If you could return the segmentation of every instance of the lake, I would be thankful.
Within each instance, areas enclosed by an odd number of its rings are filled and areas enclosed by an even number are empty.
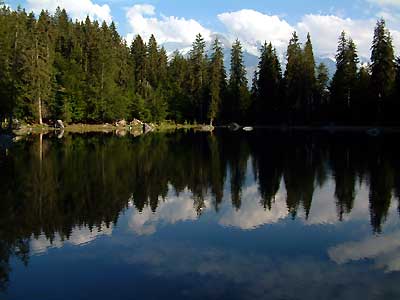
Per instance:
[[[246,133],[218,130],[214,134],[188,131],[153,133],[137,138],[103,134],[31,136],[0,152],[0,299],[63,299],[352,299],[400,299],[400,226],[399,207],[400,185],[400,147],[397,136],[389,134],[375,137],[360,133],[336,133],[288,132],[261,130]]]

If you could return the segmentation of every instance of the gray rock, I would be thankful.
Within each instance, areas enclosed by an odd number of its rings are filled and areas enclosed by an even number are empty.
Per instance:
[[[236,131],[240,129],[240,125],[236,123],[232,122],[234,123],[230,123],[228,126],[229,129],[233,131]]]
[[[132,127],[141,126],[143,125],[143,122],[137,119],[134,119],[130,124]]]
[[[210,132],[214,131],[215,127],[214,129],[214,126],[210,125],[206,125],[202,126],[197,130],[205,132]]]
[[[125,120],[121,120],[117,122],[116,121],[116,126],[119,127],[126,127],[127,125],[127,121]]]
[[[55,124],[56,129],[57,128],[64,129],[65,127],[62,120],[57,120]]]
[[[380,135],[381,135],[381,130],[378,128],[370,128],[372,129],[368,129],[366,132],[369,136],[376,137]]]
[[[143,123],[143,133],[145,134],[149,132],[153,131],[153,127],[150,125],[146,123]]]

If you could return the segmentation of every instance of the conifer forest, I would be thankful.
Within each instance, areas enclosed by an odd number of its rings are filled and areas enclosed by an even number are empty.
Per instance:
[[[395,56],[391,35],[383,19],[377,21],[372,41],[370,63],[361,63],[357,53],[357,45],[345,31],[339,36],[336,57],[336,72],[331,79],[324,64],[316,65],[311,36],[307,36],[304,43],[300,42],[301,38],[294,32],[287,47],[286,57],[280,59],[273,44],[266,41],[260,50],[259,64],[252,83],[247,81],[248,76],[243,59],[243,47],[238,39],[231,47],[230,67],[225,67],[223,45],[216,38],[209,48],[200,33],[193,42],[190,52],[186,56],[178,52],[168,53],[152,35],[148,41],[137,35],[130,44],[119,34],[115,24],[99,23],[87,17],[85,21],[73,21],[65,10],[59,9],[52,15],[44,10],[37,16],[22,9],[12,10],[4,5],[0,10],[0,117],[1,123],[11,120],[17,120],[32,124],[42,124],[50,120],[60,119],[68,123],[80,123],[97,124],[136,118],[144,121],[158,123],[168,119],[177,123],[208,123],[221,125],[231,122],[260,125],[333,125],[360,126],[368,125],[391,126],[400,125],[400,120],[397,116],[400,106],[400,59]]]

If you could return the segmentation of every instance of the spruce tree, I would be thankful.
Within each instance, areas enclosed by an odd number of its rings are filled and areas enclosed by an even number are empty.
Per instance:
[[[168,56],[164,46],[162,46],[158,53],[158,57],[157,58],[158,64],[156,68],[158,70],[157,75],[158,86],[161,86],[165,88],[167,78],[168,60]]]
[[[10,34],[12,31],[12,17],[10,9],[5,7],[0,7],[0,40],[1,38],[0,47],[0,130],[3,122],[6,118],[10,116],[13,107],[12,98],[12,89],[10,86],[12,82],[11,73],[12,49],[13,40]]]
[[[336,57],[336,63],[337,69],[334,75],[331,86],[331,95],[333,115],[331,116],[332,120],[338,121],[342,123],[351,123],[351,114],[352,104],[355,98],[354,91],[357,75],[357,66],[359,61],[355,44],[352,39],[347,39],[345,32],[342,32],[339,41]]]
[[[241,44],[239,40],[237,40],[232,44],[231,57],[231,64],[229,81],[228,88],[228,94],[227,100],[224,104],[224,108],[226,112],[225,120],[234,121],[246,121],[246,117],[248,113],[250,106],[250,94],[248,90],[248,82],[246,77],[247,73],[244,65],[243,56],[243,52]]]
[[[192,95],[192,104],[194,108],[194,112],[193,119],[197,121],[201,122],[205,121],[206,115],[206,106],[205,95],[207,83],[206,80],[207,74],[206,76],[207,67],[205,53],[205,42],[203,37],[198,33],[189,54],[189,73],[190,91]]]
[[[31,40],[30,51],[27,64],[27,80],[31,81],[28,93],[29,93],[28,97],[30,97],[35,104],[36,108],[36,112],[35,115],[39,124],[43,124],[44,117],[49,117],[48,108],[54,104],[54,87],[55,77],[53,63],[54,59],[53,42],[53,33],[50,16],[47,11],[42,11],[39,16],[36,26],[33,30],[33,40]]]
[[[169,94],[168,104],[170,115],[172,119],[182,123],[189,119],[192,111],[192,107],[189,100],[189,85],[188,81],[189,76],[188,71],[188,60],[183,57],[179,52],[180,51],[175,51],[172,56],[172,57],[168,66],[167,83]]]
[[[393,45],[391,35],[386,26],[385,21],[382,19],[378,21],[375,29],[372,47],[371,62],[371,87],[375,97],[379,100],[387,100],[392,91],[395,78],[395,61]]]
[[[69,122],[72,120],[72,110],[70,101],[72,97],[71,77],[78,76],[74,73],[69,73],[73,70],[76,71],[71,55],[72,55],[72,29],[71,23],[65,10],[57,9],[53,18],[55,30],[54,44],[55,50],[54,67],[57,87],[55,95],[55,100],[52,107],[50,109],[54,117]]]
[[[392,115],[393,106],[390,102],[394,90],[395,74],[395,59],[392,38],[390,33],[386,26],[384,19],[380,19],[377,23],[375,28],[373,41],[371,49],[372,50],[371,57],[371,94],[375,103],[375,108],[377,112],[376,121],[380,122],[388,119],[398,118]]]
[[[288,119],[289,123],[298,122],[301,117],[300,115],[302,106],[303,92],[302,82],[303,82],[302,72],[303,66],[303,55],[300,42],[296,32],[294,32],[289,42],[287,50],[287,63],[285,73],[284,75],[286,106],[285,108],[288,114]]]
[[[326,122],[327,114],[326,109],[327,111],[327,105],[329,90],[328,92],[329,77],[329,73],[328,69],[324,63],[320,63],[317,68],[316,73],[315,97],[314,105],[317,117],[314,117],[314,120],[321,122]]]
[[[140,35],[137,35],[133,41],[130,50],[133,61],[134,67],[134,74],[136,86],[135,87],[137,92],[142,95],[144,94],[144,89],[147,84],[146,72],[147,74],[147,51],[146,46],[142,39]]]
[[[277,121],[277,116],[280,104],[280,89],[282,73],[279,61],[276,52],[271,43],[264,43],[264,44],[261,50],[261,55],[255,82],[256,99],[255,100],[255,115],[258,123],[264,123],[270,120]]]
[[[147,45],[147,68],[146,70],[147,74],[146,76],[149,83],[153,88],[157,88],[158,86],[158,78],[159,56],[159,51],[157,42],[154,36],[155,35],[151,35]]]
[[[393,102],[393,110],[397,115],[397,113],[400,109],[400,63],[400,57],[397,57],[395,63],[395,68],[396,72],[395,81],[394,93]],[[397,119],[399,118],[395,119],[393,117],[393,124],[398,125],[396,126],[400,125],[400,121]]]
[[[222,99],[225,95],[226,91],[226,73],[224,65],[224,56],[222,47],[220,41],[217,39],[215,39],[212,48],[213,52],[211,56],[210,64],[209,68],[210,84],[210,101],[208,111],[208,117],[212,126],[214,121],[216,119],[219,113]]]
[[[305,116],[306,122],[310,122],[312,119],[312,115],[315,108],[315,98],[316,78],[315,71],[316,67],[311,39],[309,32],[307,35],[307,40],[304,47],[303,54],[303,96],[304,98],[302,102],[303,109]]]

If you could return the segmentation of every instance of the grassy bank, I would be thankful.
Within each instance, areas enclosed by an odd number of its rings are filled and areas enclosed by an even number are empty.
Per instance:
[[[63,131],[66,133],[110,133],[115,132],[122,135],[131,134],[135,135],[135,136],[143,134],[143,126],[141,125],[133,126],[129,125],[125,126],[118,126],[111,124],[65,124],[65,129],[60,129],[52,127],[53,126],[34,124],[25,124],[21,125],[19,129],[13,130],[13,133],[18,136],[21,136],[33,134],[44,134],[55,131]],[[150,124],[152,131],[162,132],[165,131],[173,131],[179,129],[190,129],[204,131],[212,131],[214,128],[206,125],[192,124],[177,124],[170,122],[163,122],[159,124]]]

